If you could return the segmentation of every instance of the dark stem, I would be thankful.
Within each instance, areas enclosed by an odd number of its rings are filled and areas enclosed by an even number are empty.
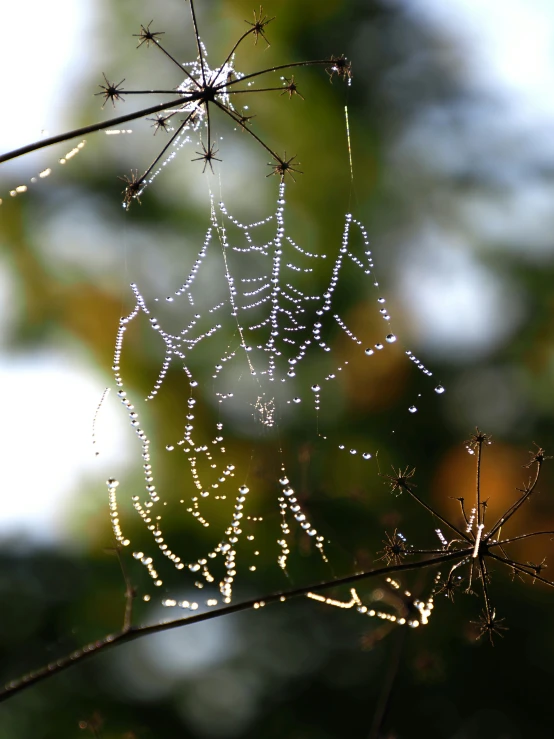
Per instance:
[[[144,173],[140,179],[141,183],[148,175],[177,137],[193,115],[192,111],[186,118],[179,126],[176,131],[155,159]]]
[[[223,68],[230,60],[236,50],[245,38],[254,32],[254,28],[251,28],[242,35],[234,45],[230,52],[223,63],[222,63],[213,79],[217,79]]]
[[[155,38],[154,41],[156,45],[173,63],[179,67],[180,71],[184,73],[200,90],[201,87],[197,80],[193,78],[191,74],[168,52],[166,50]]]
[[[182,106],[184,103],[200,99],[201,95],[197,93],[191,93],[188,95],[175,100],[159,104],[139,111],[114,118],[105,121],[80,128],[55,136],[43,139],[39,141],[11,151],[0,156],[0,163],[14,159],[37,150],[81,136],[101,130],[133,120],[177,106]]]
[[[469,521],[466,514],[465,509],[464,500],[463,498],[459,498],[457,499],[460,504],[463,517],[466,524],[466,526],[469,530],[470,526]],[[471,535],[473,535],[472,534],[471,530],[467,532]]]
[[[541,468],[541,462],[537,460],[537,468],[534,480],[523,493],[523,494],[497,522],[488,533],[484,540],[488,542],[498,529],[504,525],[517,511],[520,507],[530,496],[534,491],[539,479]]]
[[[546,535],[554,535],[554,531],[538,531],[540,532],[535,532],[521,535],[500,541],[496,541],[491,543],[489,541],[488,546],[489,548],[495,546],[503,546],[512,542],[528,538],[535,536]]]
[[[249,79],[255,78],[259,76],[270,72],[289,69],[292,68],[304,66],[321,65],[329,65],[333,64],[333,60],[312,60],[303,62],[291,63],[272,67],[246,75],[226,83],[222,83],[216,88],[232,86]]]
[[[508,565],[518,571],[544,583],[553,587],[554,587],[554,582],[551,581],[539,575],[534,571],[533,566],[529,565],[524,565],[515,561],[503,558],[493,554],[489,552],[489,556],[496,560]]]
[[[487,575],[488,575],[483,556],[479,555],[478,559],[482,582],[483,591],[487,621],[491,623],[491,610],[489,594],[488,595]]]
[[[468,542],[470,541],[469,537],[452,524],[445,519],[437,512],[430,506],[421,499],[418,495],[414,493],[410,486],[405,483],[402,485],[402,489],[406,490],[416,501],[430,513],[441,521],[445,525],[452,530],[459,536],[464,540]]]
[[[476,489],[476,496],[477,502],[476,506],[477,510],[477,522],[479,526],[482,522],[480,498],[481,478],[481,463],[482,441],[480,440],[477,446],[477,466]]]
[[[236,94],[255,93],[271,91],[276,91],[287,92],[287,87],[283,86],[279,87],[266,88],[239,90],[236,89],[227,91],[226,90],[227,94]]]
[[[162,94],[178,94],[178,91],[174,88],[171,90],[157,90],[153,89],[147,90],[119,90],[121,95],[131,95],[135,94],[139,95]]]
[[[189,0],[194,31],[195,41],[196,39],[197,50],[201,68],[203,84],[204,88],[206,86],[206,82],[204,65],[204,61],[202,52],[202,48],[199,35],[196,17],[193,0]]]
[[[0,692],[0,702],[1,702],[33,685],[46,679],[100,652],[145,636],[235,613],[258,608],[261,604],[266,605],[306,595],[311,592],[316,592],[396,572],[402,572],[434,566],[451,560],[462,559],[471,554],[472,548],[461,551],[446,553],[440,556],[418,562],[387,566],[353,574],[340,578],[276,593],[220,608],[220,609],[148,626],[131,627],[128,631],[111,634],[84,647],[43,667],[31,672],[19,679],[8,682]]]
[[[281,161],[277,154],[270,149],[261,138],[260,138],[244,124],[236,114],[228,108],[223,105],[216,100],[213,101],[219,108],[233,119],[237,123],[241,126],[244,131],[245,131],[257,140],[276,161]]]

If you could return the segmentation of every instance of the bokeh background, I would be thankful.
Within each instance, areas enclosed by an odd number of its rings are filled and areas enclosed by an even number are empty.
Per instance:
[[[436,546],[435,523],[408,500],[392,496],[378,471],[415,465],[419,493],[457,521],[456,497],[474,494],[474,463],[462,443],[477,425],[495,436],[485,458],[483,485],[494,514],[509,506],[527,477],[523,465],[534,442],[552,448],[554,399],[553,265],[554,181],[554,10],[548,1],[328,0],[266,1],[271,45],[245,43],[236,67],[245,72],[286,62],[345,54],[353,63],[352,86],[330,80],[322,68],[306,68],[294,74],[304,99],[253,95],[254,130],[279,152],[297,153],[304,173],[287,191],[287,221],[307,250],[337,252],[346,211],[363,221],[370,236],[378,277],[399,342],[371,365],[360,359],[339,329],[330,339],[334,356],[351,363],[331,402],[333,443],[323,454],[314,435],[314,414],[298,413],[279,422],[287,458],[304,506],[328,541],[329,566],[322,563],[305,537],[296,535],[287,579],[275,563],[278,517],[269,492],[256,502],[268,522],[258,535],[260,556],[255,576],[238,572],[236,599],[346,574],[375,561],[386,533],[398,528],[417,546]],[[80,138],[0,167],[0,341],[2,485],[0,516],[0,670],[6,681],[121,626],[124,586],[112,546],[105,479],[120,478],[124,522],[135,547],[147,540],[128,500],[141,484],[141,452],[113,390],[92,422],[105,388],[113,384],[110,370],[118,318],[132,308],[131,281],[149,296],[169,294],[181,284],[201,245],[209,214],[209,185],[237,217],[256,221],[274,208],[277,182],[266,179],[268,156],[248,137],[217,121],[222,163],[205,175],[184,149],[127,214],[121,207],[121,175],[146,167],[161,145],[148,123],[136,121],[122,135],[91,134],[78,154],[59,164]],[[154,636],[102,655],[17,696],[0,707],[0,736],[13,739],[85,736],[96,723],[103,739],[122,737],[432,737],[490,739],[551,736],[550,696],[553,677],[552,592],[498,571],[491,586],[497,610],[511,628],[494,648],[475,638],[480,599],[459,593],[453,603],[439,596],[430,626],[409,632],[383,630],[381,623],[306,600]],[[182,1],[57,1],[6,6],[1,59],[4,116],[0,129],[1,151],[113,114],[95,95],[103,74],[134,89],[178,85],[178,72],[153,49],[135,49],[141,22],[165,31],[164,44],[182,61],[195,58],[188,7]],[[182,428],[188,388],[177,371],[145,412],[160,487],[168,497],[190,493],[191,479],[164,450]],[[242,0],[198,1],[199,24],[213,63],[220,62],[257,8]],[[125,350],[125,377],[138,398],[153,385],[163,357],[160,341],[138,323]],[[161,606],[163,598],[196,597],[193,581],[168,575],[157,591],[129,555],[130,575],[138,588],[137,621],[150,622],[177,615]],[[354,279],[341,298],[340,315],[367,342],[383,339],[372,283]],[[240,417],[229,420],[234,452],[262,482],[272,445],[245,432]],[[552,474],[546,468],[539,494],[523,510],[513,533],[553,527]],[[176,517],[168,529],[188,557],[208,546],[195,527]],[[396,606],[383,583],[370,582],[358,590],[364,601]],[[513,553],[536,563],[553,550],[547,538]],[[431,588],[432,576],[415,573],[402,584],[425,596]],[[374,452],[366,464],[338,450],[338,442]],[[200,389],[198,417],[213,424],[214,404]],[[404,355],[409,348],[434,372],[425,378]],[[343,106],[349,109],[353,168],[351,177]],[[199,348],[194,367],[200,373],[213,360]],[[382,721],[378,721],[387,685],[393,685]],[[323,267],[313,275],[319,290],[326,281]],[[128,98],[115,112],[129,112],[137,102]],[[439,381],[447,390],[440,398],[432,390]]]

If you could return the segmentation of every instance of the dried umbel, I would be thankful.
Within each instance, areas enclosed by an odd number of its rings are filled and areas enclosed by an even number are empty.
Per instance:
[[[445,537],[440,529],[435,530],[441,542],[440,548],[428,550],[419,550],[406,546],[405,539],[399,540],[397,533],[387,539],[384,555],[396,563],[418,554],[441,554],[451,552],[459,554],[457,559],[441,582],[438,590],[453,600],[455,591],[462,584],[461,572],[466,572],[466,593],[474,593],[475,580],[479,582],[483,603],[483,610],[479,619],[474,622],[479,628],[479,637],[487,634],[491,642],[494,635],[501,636],[506,627],[497,615],[490,598],[491,564],[497,562],[507,567],[512,574],[517,573],[531,578],[533,583],[538,580],[554,587],[553,582],[540,575],[546,565],[544,559],[538,564],[516,561],[508,552],[509,545],[517,541],[539,536],[554,535],[554,531],[541,531],[517,534],[502,538],[502,531],[536,490],[543,464],[548,458],[540,447],[530,453],[532,458],[525,466],[534,472],[520,492],[518,499],[490,526],[486,520],[488,501],[483,499],[481,468],[484,449],[492,443],[491,437],[477,428],[465,444],[470,454],[475,455],[476,471],[476,484],[472,509],[467,513],[464,498],[458,498],[464,526],[456,525],[441,515],[415,492],[412,480],[416,469],[393,470],[393,474],[386,476],[392,491],[406,492],[449,530],[452,538]],[[430,566],[427,560],[424,566]]]
[[[211,117],[216,110],[222,112],[238,127],[249,134],[272,158],[270,175],[277,175],[282,181],[288,174],[294,181],[294,173],[301,173],[295,163],[295,157],[281,156],[249,127],[253,115],[245,115],[235,101],[247,94],[249,100],[256,94],[271,92],[303,98],[294,77],[281,76],[277,85],[260,88],[255,87],[258,78],[298,67],[319,65],[325,68],[332,79],[335,75],[349,80],[351,76],[351,65],[343,56],[278,65],[246,74],[235,70],[235,52],[245,40],[252,37],[257,46],[260,37],[269,45],[265,27],[275,19],[265,15],[262,7],[253,15],[254,21],[245,21],[249,27],[238,39],[220,64],[212,68],[208,63],[208,54],[200,35],[193,0],[188,0],[197,52],[197,59],[190,63],[180,63],[163,45],[161,39],[165,32],[151,30],[152,21],[147,25],[141,25],[140,32],[133,35],[139,39],[138,48],[155,47],[177,69],[181,78],[176,85],[169,85],[153,90],[130,90],[123,87],[124,79],[117,83],[110,81],[106,74],[97,94],[103,98],[102,108],[110,101],[114,107],[129,95],[150,96],[169,95],[171,100],[135,112],[49,138],[0,156],[0,162],[6,161],[43,147],[136,119],[153,116],[154,135],[161,131],[169,136],[158,154],[140,176],[136,170],[123,179],[126,184],[123,195],[124,208],[128,208],[133,200],[139,200],[144,188],[154,179],[163,163],[187,143],[194,142],[200,149],[193,161],[203,161],[203,172],[209,166],[213,172],[213,161],[221,161],[213,139]]]
[[[541,574],[546,567],[545,558],[539,563],[517,561],[507,552],[513,542],[540,536],[554,535],[554,531],[547,530],[516,534],[502,538],[501,531],[516,515],[522,506],[536,490],[543,464],[549,458],[540,446],[530,453],[532,459],[523,467],[532,469],[533,473],[517,499],[491,526],[487,526],[486,519],[488,501],[482,499],[481,465],[484,449],[492,443],[491,437],[477,429],[464,444],[470,453],[476,457],[476,485],[474,493],[474,503],[468,515],[463,497],[457,499],[460,504],[463,526],[457,525],[444,517],[415,492],[414,476],[415,468],[393,469],[393,474],[384,476],[394,493],[407,493],[450,532],[450,538],[444,535],[441,528],[435,529],[441,545],[430,549],[417,549],[408,544],[405,536],[396,530],[392,534],[386,533],[379,559],[386,562],[390,572],[408,569],[422,569],[445,563],[445,554],[452,562],[446,575],[436,573],[430,595],[425,600],[413,598],[410,592],[405,591],[402,602],[391,601],[389,609],[371,604],[365,606],[356,590],[352,589],[350,602],[311,593],[307,594],[313,599],[325,604],[348,609],[354,608],[360,613],[396,625],[417,627],[428,623],[434,606],[435,596],[441,594],[452,600],[465,583],[464,593],[475,594],[475,582],[479,583],[483,606],[481,614],[472,622],[478,629],[477,639],[487,635],[492,644],[495,636],[502,636],[507,629],[504,618],[499,618],[491,600],[490,587],[492,572],[490,565],[497,562],[506,566],[512,575],[528,576],[533,584],[538,581],[554,587],[554,583]],[[388,577],[386,581],[389,587],[400,592],[400,583]],[[415,562],[417,555],[426,557]]]

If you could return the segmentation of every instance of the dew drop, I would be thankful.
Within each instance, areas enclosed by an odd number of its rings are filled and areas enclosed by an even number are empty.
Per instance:
[[[441,385],[440,384],[435,387],[435,392],[438,394],[442,394],[445,392],[445,388]]]
[[[294,399],[293,397],[293,402],[297,404],[301,402],[301,398],[297,397],[295,397]]]
[[[311,390],[314,392],[319,392],[321,388],[320,387],[318,384],[315,384],[311,386]]]
[[[408,408],[409,412],[412,413],[412,414],[417,412],[417,408],[413,405]]]
[[[393,333],[390,334],[386,336],[386,340],[388,343],[392,343],[396,342],[397,338]]]

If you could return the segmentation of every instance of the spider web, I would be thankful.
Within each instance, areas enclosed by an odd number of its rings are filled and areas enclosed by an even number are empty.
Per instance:
[[[334,255],[310,251],[295,240],[287,227],[286,185],[281,181],[273,214],[247,224],[235,219],[223,202],[211,198],[209,225],[194,263],[171,296],[147,299],[135,282],[131,286],[135,302],[133,309],[119,321],[113,366],[117,391],[140,444],[143,461],[144,491],[132,496],[132,505],[157,549],[155,555],[134,547],[133,556],[145,567],[155,587],[164,585],[160,563],[166,560],[177,570],[195,574],[197,588],[217,589],[220,595],[206,599],[207,606],[231,602],[238,569],[256,571],[258,530],[267,523],[275,537],[275,560],[286,574],[293,548],[307,538],[326,564],[328,539],[306,508],[299,493],[296,467],[288,463],[286,430],[296,416],[311,418],[312,442],[324,454],[337,449],[367,465],[374,457],[376,449],[352,447],[336,439],[334,398],[350,363],[337,352],[337,336],[347,340],[362,363],[377,362],[390,351],[403,351],[390,327],[391,317],[377,280],[367,232],[361,222],[347,213]],[[126,334],[142,316],[163,347],[159,373],[145,399],[148,404],[157,400],[171,371],[180,373],[185,416],[181,434],[167,440],[166,453],[180,456],[184,478],[178,485],[189,492],[178,497],[157,485],[151,439],[137,411],[138,400],[131,397],[122,367]],[[362,281],[372,300],[377,339],[368,345],[354,333],[340,308],[354,278]],[[170,543],[163,526],[175,516],[187,516],[213,536],[213,546],[192,559],[186,545]],[[233,436],[238,433],[272,451],[269,456],[262,451],[263,479],[254,479],[251,470],[256,451],[248,459],[233,450]],[[121,545],[131,545],[120,524],[117,479],[108,481],[114,535]],[[197,609],[198,602],[165,597],[163,605]],[[433,375],[409,350],[404,353],[427,379]],[[276,515],[265,521],[268,497]],[[404,410],[408,419],[417,409],[414,403]],[[445,389],[431,381],[436,393],[442,394]],[[210,415],[216,419],[211,426],[205,421]]]
[[[286,575],[291,554],[307,540],[318,552],[323,563],[328,563],[327,545],[332,543],[303,501],[298,471],[287,452],[287,430],[297,418],[310,419],[311,443],[324,456],[330,448],[366,464],[376,457],[377,448],[353,446],[335,437],[336,396],[352,362],[375,363],[392,351],[402,351],[391,327],[391,317],[376,276],[367,230],[351,213],[346,215],[333,252],[325,253],[301,245],[287,226],[285,178],[280,182],[274,212],[251,223],[242,223],[211,193],[209,224],[194,263],[172,294],[164,298],[146,298],[138,284],[131,284],[135,305],[119,322],[113,364],[115,384],[139,443],[143,461],[143,491],[130,495],[132,507],[144,526],[139,547],[127,537],[118,479],[107,480],[113,534],[120,545],[129,547],[156,587],[163,587],[168,563],[176,572],[193,574],[195,587],[211,589],[206,607],[231,602],[238,570],[256,571],[261,526],[270,527],[275,544],[275,561]],[[177,485],[158,483],[157,470],[161,465],[150,441],[164,432],[158,428],[151,435],[139,409],[140,399],[127,385],[122,367],[126,332],[143,317],[163,348],[158,377],[143,400],[151,404],[163,390],[168,373],[176,369],[182,376],[177,413],[184,413],[180,434],[167,438],[165,453],[179,456],[182,476]],[[210,122],[204,106],[195,101],[165,112],[163,128],[177,115],[185,115],[168,147],[164,147],[141,181],[137,199],[186,145],[212,152]],[[200,41],[204,60],[182,64],[187,76],[177,91],[192,93],[204,75],[215,85],[226,79],[240,79],[232,57],[214,71],[207,66],[207,51]],[[202,529],[210,529],[212,544],[195,557],[190,546],[166,532],[166,522],[186,517]],[[372,331],[353,330],[345,307],[352,282],[373,296],[367,321]],[[317,600],[391,621],[386,611],[366,608],[353,590],[352,599],[344,603],[326,598]],[[269,455],[253,448],[250,458],[244,458],[232,440],[238,434],[272,451]],[[242,120],[249,106],[234,108],[224,86],[217,96]],[[198,602],[165,597],[162,604],[197,610]],[[405,354],[427,379],[433,375],[409,349]],[[263,458],[264,478],[252,474],[253,460]],[[417,400],[406,407],[406,418],[417,413]],[[426,621],[433,595],[421,611]],[[348,353],[340,350],[340,339],[351,345]],[[9,193],[14,197],[28,188],[23,185]],[[81,150],[83,141],[61,163]],[[198,152],[206,167],[212,160]],[[436,393],[443,394],[444,387],[433,384]],[[274,509],[266,522],[267,507]],[[408,618],[398,623],[415,623]]]

